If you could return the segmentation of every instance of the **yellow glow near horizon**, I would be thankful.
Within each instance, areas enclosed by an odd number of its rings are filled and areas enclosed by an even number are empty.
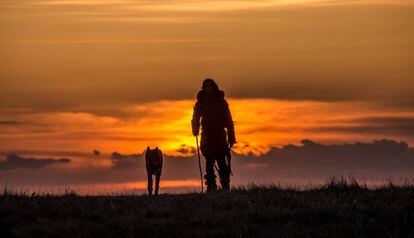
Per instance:
[[[178,100],[174,101],[161,101],[123,107],[118,108],[118,113],[127,112],[131,115],[126,117],[102,116],[90,113],[72,113],[68,112],[56,113],[39,113],[23,115],[15,119],[26,123],[18,126],[5,128],[0,135],[3,142],[0,146],[0,150],[5,151],[17,150],[62,151],[80,151],[87,152],[96,149],[106,153],[114,151],[125,153],[141,153],[148,145],[152,147],[158,146],[166,153],[170,155],[186,155],[176,150],[183,148],[195,147],[195,139],[192,135],[190,123],[194,101],[190,100]],[[228,99],[235,123],[237,139],[239,143],[233,148],[237,152],[243,154],[249,153],[258,154],[265,153],[270,147],[283,145],[291,143],[297,143],[306,138],[324,142],[342,142],[359,140],[363,141],[385,137],[408,140],[409,144],[413,142],[411,137],[389,134],[381,134],[381,131],[362,134],[357,130],[350,130],[356,126],[371,126],[371,122],[357,121],[364,118],[387,117],[413,117],[414,113],[407,111],[397,111],[391,108],[380,108],[361,103],[338,103],[303,101],[284,101],[268,99]]]

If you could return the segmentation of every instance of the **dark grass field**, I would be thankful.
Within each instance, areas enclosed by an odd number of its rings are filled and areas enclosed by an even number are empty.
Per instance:
[[[396,186],[391,184],[380,188],[370,189],[353,182],[331,182],[320,188],[300,191],[292,189],[282,189],[276,186],[265,187],[255,186],[234,189],[229,192],[219,192],[208,194],[161,195],[157,197],[141,196],[78,196],[74,194],[59,196],[31,196],[7,193],[0,196],[0,237],[7,237],[414,237],[414,185]]]

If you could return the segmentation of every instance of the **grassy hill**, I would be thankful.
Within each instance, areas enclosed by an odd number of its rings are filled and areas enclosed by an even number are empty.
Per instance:
[[[229,192],[219,192],[208,194],[197,194],[161,195],[157,197],[141,196],[79,196],[72,194],[61,196],[31,196],[6,193],[0,196],[0,233],[2,237],[129,237],[190,237],[325,237],[414,237],[414,185],[398,186],[390,185],[375,189],[369,189],[356,183],[341,181],[337,182],[333,181],[320,188],[300,191],[292,189],[282,189],[276,186],[265,187],[253,186],[246,188],[236,188]]]

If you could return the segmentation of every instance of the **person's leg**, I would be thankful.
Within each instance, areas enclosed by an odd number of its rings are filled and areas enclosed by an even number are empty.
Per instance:
[[[204,177],[205,179],[205,183],[207,187],[207,192],[214,191],[215,191],[217,187],[216,182],[216,176],[214,172],[214,169],[215,159],[211,157],[205,157],[206,159],[206,173]]]
[[[158,195],[159,188],[160,178],[161,174],[157,174],[156,176],[155,187],[155,195]]]
[[[149,195],[152,195],[152,189],[153,191],[152,187],[153,183],[152,176],[150,173],[147,173],[148,179],[148,191]]]
[[[230,188],[230,171],[226,161],[225,156],[219,156],[217,160],[217,162],[219,170],[220,183],[223,190],[229,190]]]

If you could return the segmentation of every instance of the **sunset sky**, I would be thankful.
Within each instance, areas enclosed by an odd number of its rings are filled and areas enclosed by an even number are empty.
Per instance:
[[[77,0],[1,0],[0,5],[0,181],[22,186],[76,186],[85,191],[109,191],[116,188],[144,188],[146,175],[141,154],[147,146],[159,146],[167,157],[161,188],[198,187],[196,162],[194,151],[195,139],[191,134],[190,122],[195,98],[203,79],[213,77],[225,93],[233,115],[238,143],[233,150],[235,158],[235,185],[252,182],[309,181],[323,180],[336,173],[346,171],[372,182],[407,176],[414,179],[414,31],[414,2],[409,0],[363,0],[359,1],[331,0],[206,1],[192,0],[181,1]],[[322,163],[318,170],[307,163],[292,162],[296,157]],[[124,156],[120,161],[110,156],[114,151]],[[315,150],[312,143],[303,143],[304,138],[313,141],[321,149]],[[324,156],[329,152],[327,158],[313,157],[308,153]],[[337,166],[331,166],[330,160],[338,161]],[[130,160],[134,166],[124,169]],[[94,149],[100,151],[99,156],[93,154]],[[360,160],[349,163],[354,157]],[[293,153],[288,144],[293,144]]]

